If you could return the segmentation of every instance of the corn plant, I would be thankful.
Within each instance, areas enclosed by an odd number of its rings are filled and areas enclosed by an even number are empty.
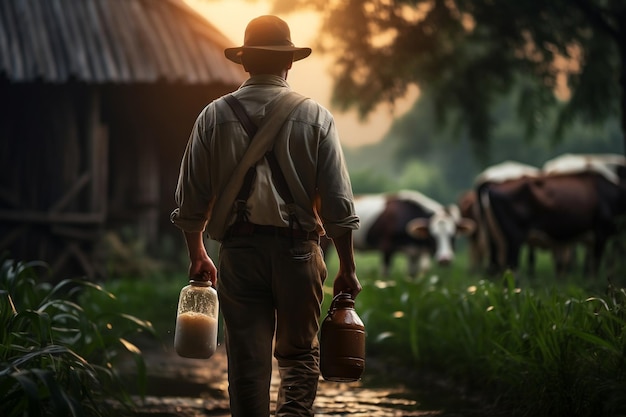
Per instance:
[[[115,297],[100,286],[83,280],[63,280],[55,285],[38,281],[37,270],[47,266],[40,262],[20,262],[4,259],[0,265],[0,383],[0,415],[8,417],[15,416],[102,416],[115,409],[110,402],[127,408],[132,406],[132,399],[125,391],[115,368],[115,360],[121,352],[129,352],[134,356],[140,375],[146,378],[140,351],[128,340],[127,335],[137,331],[153,333],[151,324],[132,316],[123,314],[90,316],[80,304],[78,295],[91,291]]]

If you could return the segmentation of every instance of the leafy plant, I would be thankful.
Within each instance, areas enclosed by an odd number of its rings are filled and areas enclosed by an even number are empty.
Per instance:
[[[458,384],[496,400],[514,416],[607,416],[624,415],[626,408],[626,344],[623,334],[626,329],[626,290],[610,286],[605,295],[588,296],[579,286],[555,287],[543,282],[521,288],[516,286],[513,275],[505,275],[501,281],[477,279],[439,270],[415,281],[398,274],[388,281],[360,273],[364,289],[356,301],[368,332],[368,354],[393,358],[417,369],[434,370],[450,377]]]
[[[41,262],[17,262],[4,258],[0,265],[0,388],[0,415],[9,417],[26,415],[79,416],[102,416],[114,411],[115,407],[102,407],[105,401],[113,400],[122,407],[132,407],[132,399],[125,391],[114,366],[116,358],[123,352],[129,352],[134,358],[141,378],[145,378],[145,370],[140,350],[126,339],[128,334],[139,332],[154,333],[150,323],[126,314],[105,314],[91,317],[77,300],[80,293],[95,292],[114,298],[113,294],[107,292],[101,286],[82,280],[63,280],[55,285],[45,282],[38,282],[37,271],[47,266]]]

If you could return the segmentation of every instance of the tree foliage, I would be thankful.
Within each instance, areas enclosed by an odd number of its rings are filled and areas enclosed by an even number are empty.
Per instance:
[[[324,16],[317,48],[334,56],[334,104],[343,109],[357,108],[364,117],[381,102],[393,102],[404,95],[409,85],[415,84],[433,100],[435,121],[441,126],[459,126],[466,129],[475,149],[481,149],[489,140],[495,124],[492,107],[497,98],[509,93],[513,86],[521,87],[516,109],[529,138],[536,132],[538,120],[550,109],[559,108],[553,133],[557,137],[577,119],[595,125],[626,111],[624,102],[626,46],[626,2],[619,0],[353,0],[336,1],[317,0],[274,0],[275,12],[280,13],[313,6]],[[572,94],[562,103],[554,93],[560,81],[564,81]],[[622,114],[622,130],[626,130],[626,116]]]
[[[497,121],[488,144],[481,151],[481,159],[471,157],[472,144],[467,134],[460,134],[453,129],[437,129],[433,122],[434,105],[425,93],[410,111],[394,122],[392,128],[379,143],[345,150],[355,193],[378,192],[408,188],[416,189],[442,202],[454,202],[463,191],[472,187],[474,179],[485,167],[506,160],[512,160],[540,167],[548,160],[564,153],[614,153],[621,145],[621,135],[616,116],[601,125],[591,125],[577,121],[573,123],[569,133],[556,143],[549,140],[525,141],[522,122],[516,118],[516,103],[519,99],[520,89],[514,89],[512,93],[496,101],[493,106],[492,115]],[[551,126],[555,123],[556,111],[550,111],[537,124],[537,138],[549,138]]]

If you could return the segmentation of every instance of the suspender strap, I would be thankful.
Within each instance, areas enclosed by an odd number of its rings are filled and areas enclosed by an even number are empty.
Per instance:
[[[238,99],[231,94],[229,94],[223,97],[227,103],[231,108],[243,126],[250,139],[254,137],[258,129],[258,127],[254,124],[241,103]]]
[[[248,212],[246,204],[250,194],[253,182],[256,177],[256,164],[253,164],[248,170],[245,175],[244,180],[236,198],[235,202],[237,217],[236,222],[248,221]],[[253,139],[258,129],[256,125],[251,120],[241,103],[231,94],[224,96],[225,100],[242,124],[250,140]]]
[[[293,204],[294,200],[279,164],[272,150],[265,153],[265,156],[272,172],[272,176],[277,190],[288,206]],[[254,124],[240,101],[231,94],[224,97],[226,101],[242,124],[251,141],[257,130],[257,126]],[[250,171],[255,171],[255,165],[247,171],[246,177],[236,200],[246,202],[250,194],[252,185],[255,175],[250,175]],[[248,182],[249,175],[251,177]]]
[[[209,209],[209,217],[206,227],[206,231],[210,238],[220,241],[225,237],[229,217],[232,212],[238,193],[244,182],[244,178],[249,168],[263,158],[265,153],[272,147],[276,137],[288,116],[306,97],[292,91],[286,91],[273,100],[264,118],[259,124],[255,139],[251,141],[240,162],[234,169],[231,176],[217,193]]]

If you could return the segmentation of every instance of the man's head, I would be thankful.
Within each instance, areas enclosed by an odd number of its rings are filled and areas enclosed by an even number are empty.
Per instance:
[[[224,52],[226,57],[233,62],[244,65],[247,72],[254,73],[274,73],[282,69],[289,69],[292,62],[307,58],[310,54],[312,49],[305,47],[294,47],[290,37],[290,30],[286,22],[276,16],[266,15],[253,19],[246,27],[243,46],[234,48],[227,48]]]

